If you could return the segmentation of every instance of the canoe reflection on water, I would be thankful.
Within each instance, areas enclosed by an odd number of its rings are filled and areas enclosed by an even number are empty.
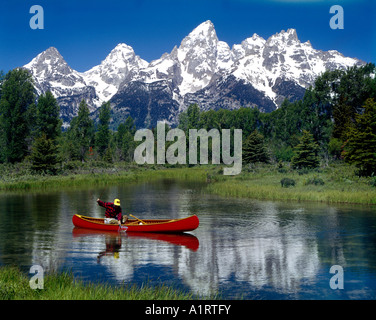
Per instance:
[[[107,231],[94,230],[75,227],[72,232],[74,237],[80,237],[104,235],[106,236],[106,248],[105,252],[101,252],[98,257],[99,258],[105,255],[118,255],[124,238],[141,238],[165,242],[178,246],[183,246],[193,251],[197,251],[199,247],[199,241],[197,237],[191,234],[186,233],[172,234],[167,233],[129,232],[122,232],[122,233]]]

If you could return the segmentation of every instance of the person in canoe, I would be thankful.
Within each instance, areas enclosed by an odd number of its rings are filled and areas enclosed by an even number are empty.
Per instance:
[[[104,202],[99,199],[97,199],[97,201],[98,205],[103,207],[106,208],[105,214],[105,218],[104,222],[107,224],[114,224],[118,223],[120,226],[121,222],[126,223],[127,219],[128,220],[126,215],[122,216],[122,210],[120,205],[120,201],[119,199],[115,199],[113,203],[111,202]]]

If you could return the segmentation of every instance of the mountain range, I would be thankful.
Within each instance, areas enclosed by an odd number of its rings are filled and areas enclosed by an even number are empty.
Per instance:
[[[231,48],[227,43],[219,40],[212,22],[206,21],[201,24],[182,40],[180,46],[175,46],[170,53],[163,54],[159,59],[149,62],[136,55],[132,47],[122,43],[117,45],[100,64],[85,72],[78,72],[70,67],[56,48],[52,47],[41,53],[23,67],[31,71],[38,95],[50,90],[57,100],[61,108],[61,116],[66,126],[77,113],[79,104],[83,98],[87,103],[94,119],[98,114],[98,109],[104,102],[111,101],[113,127],[124,120],[130,115],[135,121],[137,128],[154,127],[158,121],[164,120],[173,125],[177,123],[179,113],[185,110],[191,103],[197,103],[202,110],[225,108],[232,109],[243,107],[257,107],[264,112],[270,112],[279,107],[285,98],[293,101],[302,98],[306,89],[314,84],[315,79],[326,70],[343,69],[356,65],[364,65],[363,61],[353,58],[346,57],[334,50],[324,51],[314,49],[309,41],[303,43],[299,40],[295,29],[284,30],[271,36],[266,40],[256,34]]]

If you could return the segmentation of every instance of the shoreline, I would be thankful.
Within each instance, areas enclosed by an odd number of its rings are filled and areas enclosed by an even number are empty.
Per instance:
[[[114,286],[102,283],[88,282],[88,283],[76,278],[69,272],[64,272],[45,274],[43,281],[43,289],[30,289],[29,277],[16,266],[0,266],[0,301],[3,300],[194,300],[194,295],[183,291],[166,286],[162,284],[156,287],[146,284],[139,287],[135,285],[129,284]]]
[[[103,187],[120,183],[136,183],[150,181],[155,181],[159,179],[170,179],[203,183],[208,184],[202,192],[227,197],[234,197],[275,201],[304,201],[324,203],[376,205],[376,193],[375,178],[358,177],[355,173],[355,168],[342,163],[333,165],[317,170],[301,172],[287,168],[278,168],[272,165],[259,165],[246,167],[238,176],[223,176],[223,166],[208,165],[191,167],[185,166],[166,167],[160,166],[139,166],[127,164],[119,164],[103,167],[87,163],[56,175],[40,175],[30,174],[26,169],[26,173],[18,172],[18,176],[12,172],[4,175],[0,173],[0,194],[12,191],[27,192],[33,191],[56,190],[67,188]],[[286,187],[281,186],[281,181],[284,177],[294,181],[294,186]]]

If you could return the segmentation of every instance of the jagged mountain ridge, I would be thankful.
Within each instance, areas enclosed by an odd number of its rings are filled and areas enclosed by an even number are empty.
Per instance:
[[[183,39],[179,47],[175,46],[172,51],[149,63],[137,56],[132,47],[122,43],[116,46],[101,64],[83,73],[78,72],[70,68],[56,48],[50,48],[40,54],[24,67],[31,71],[39,94],[50,90],[59,102],[63,120],[68,123],[77,113],[79,102],[85,98],[93,115],[103,102],[110,100],[115,124],[131,114],[139,128],[155,126],[158,120],[165,120],[172,124],[176,123],[178,114],[192,103],[197,103],[203,110],[223,108],[232,109],[242,107],[257,107],[266,112],[276,109],[286,97],[291,100],[299,99],[303,96],[306,88],[313,84],[318,75],[328,70],[364,64],[361,60],[345,57],[335,50],[323,51],[314,49],[309,41],[302,43],[298,38],[296,30],[290,29],[274,34],[266,40],[256,34],[231,48],[227,43],[219,40],[212,22],[208,20],[201,24]]]

